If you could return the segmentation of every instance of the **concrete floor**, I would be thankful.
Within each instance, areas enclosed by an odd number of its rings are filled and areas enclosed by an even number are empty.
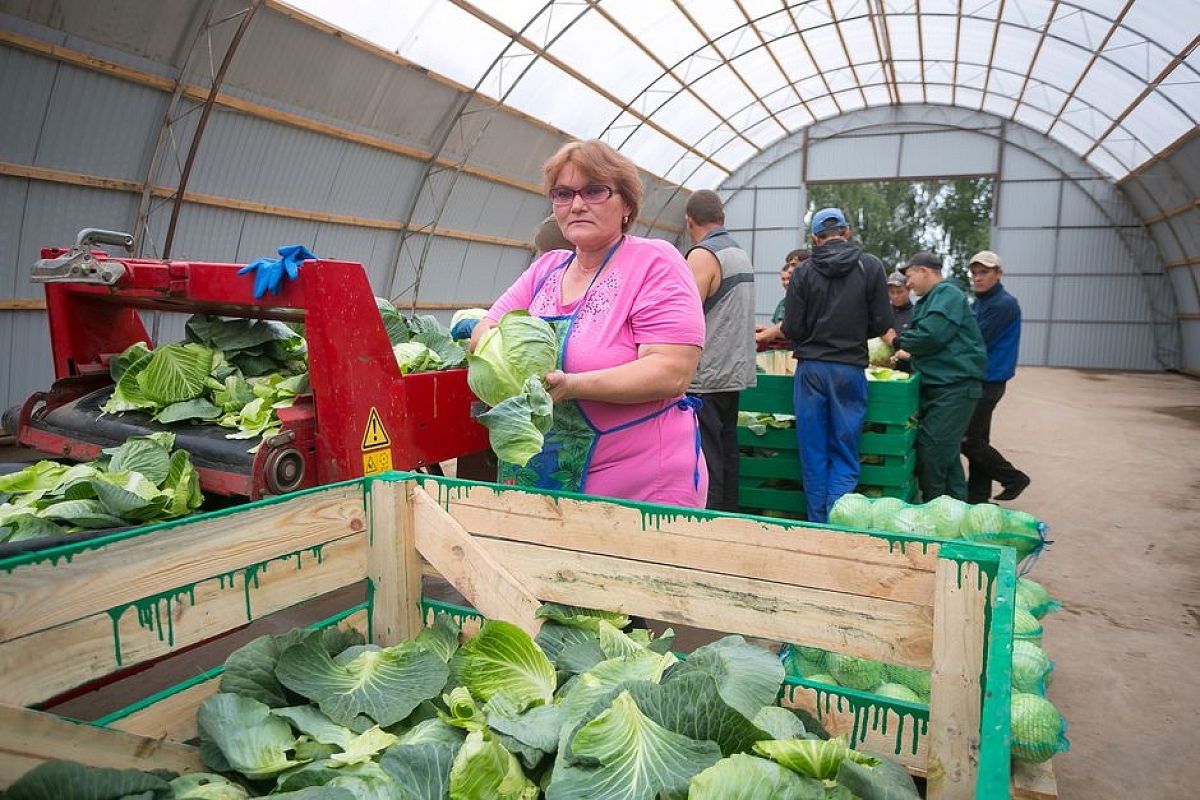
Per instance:
[[[1044,620],[1046,651],[1057,664],[1048,694],[1068,719],[1071,750],[1054,758],[1060,798],[1200,798],[1200,519],[1200,381],[1175,375],[1022,368],[998,408],[991,440],[1019,467],[1034,477],[1031,487],[1013,505],[1048,521],[1053,544],[1030,573],[1064,603],[1064,609]]]

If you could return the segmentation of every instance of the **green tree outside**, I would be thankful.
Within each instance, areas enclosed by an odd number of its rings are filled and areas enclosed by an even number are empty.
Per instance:
[[[939,253],[953,278],[968,288],[967,261],[972,254],[988,247],[990,237],[989,226],[993,195],[993,182],[989,177],[936,181],[885,181],[813,185],[808,188],[809,212],[831,206],[842,208],[864,249],[881,259],[890,271],[919,249]]]

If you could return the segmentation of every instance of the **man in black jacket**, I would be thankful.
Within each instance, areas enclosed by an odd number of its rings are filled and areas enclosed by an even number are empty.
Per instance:
[[[786,296],[782,332],[794,345],[793,353],[798,362],[794,382],[794,403],[809,521],[826,522],[833,503],[857,486],[859,474],[858,442],[866,416],[867,386],[864,370],[868,366],[867,339],[881,335],[894,324],[886,286],[886,273],[880,259],[864,252],[859,244],[850,241],[851,229],[841,209],[827,208],[814,213],[811,226],[814,245],[811,257],[793,272]]]

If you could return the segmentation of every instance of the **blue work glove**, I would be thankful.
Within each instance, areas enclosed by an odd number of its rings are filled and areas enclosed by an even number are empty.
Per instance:
[[[260,299],[267,293],[278,294],[284,275],[291,279],[297,278],[300,265],[304,260],[317,258],[318,257],[302,245],[292,245],[278,248],[279,259],[274,260],[266,258],[259,259],[243,267],[238,271],[238,275],[254,273],[254,299]]]
[[[464,340],[470,338],[479,320],[474,318],[464,318],[454,325],[451,330],[451,335],[454,340]]]

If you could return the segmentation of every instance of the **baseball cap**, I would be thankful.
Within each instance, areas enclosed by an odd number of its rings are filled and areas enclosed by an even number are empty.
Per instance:
[[[935,254],[928,251],[919,251],[911,256],[903,266],[898,269],[902,273],[906,273],[908,268],[916,266],[934,269],[941,270],[943,265],[941,259]]]
[[[811,223],[811,232],[815,235],[839,228],[848,227],[848,224],[842,211],[835,207],[821,209],[814,214]]]
[[[887,280],[887,285],[892,286],[906,286],[906,279],[903,273],[898,270],[890,274]]]
[[[985,250],[977,253],[969,260],[968,265],[979,264],[990,269],[997,269],[1002,268],[1002,262],[1000,257],[994,252],[989,250]]]

